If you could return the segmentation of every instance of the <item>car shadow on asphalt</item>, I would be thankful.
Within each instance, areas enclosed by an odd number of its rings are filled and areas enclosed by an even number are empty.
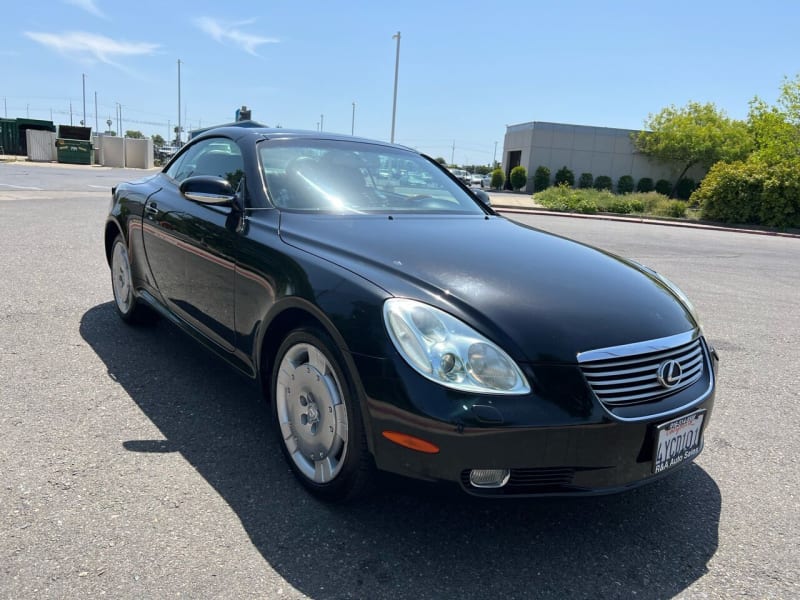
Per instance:
[[[329,506],[310,497],[293,477],[285,463],[258,388],[223,365],[220,361],[164,320],[153,327],[134,328],[121,323],[111,302],[93,307],[81,317],[80,334],[107,367],[107,371],[161,432],[165,440],[126,440],[122,446],[128,451],[145,453],[178,452],[215,489],[237,515],[255,547],[274,570],[293,587],[311,598],[439,598],[624,597],[669,598],[679,594],[707,572],[707,565],[717,549],[721,499],[719,487],[701,467],[693,465],[665,479],[624,494],[604,497],[483,501],[436,487],[385,477],[377,493],[357,505]]]

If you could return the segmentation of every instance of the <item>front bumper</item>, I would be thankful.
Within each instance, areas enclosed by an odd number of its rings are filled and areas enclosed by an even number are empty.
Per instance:
[[[688,460],[655,476],[652,472],[658,425],[700,409],[706,410],[702,430],[708,426],[715,399],[716,354],[712,349],[705,354],[708,377],[681,392],[686,408],[665,416],[628,421],[618,419],[601,405],[589,390],[578,368],[573,366],[524,367],[537,392],[536,396],[494,397],[457,394],[425,381],[393,361],[361,358],[358,370],[362,374],[372,450],[378,469],[414,478],[457,483],[468,493],[483,496],[521,496],[601,494],[622,491],[658,479],[692,462]],[[499,488],[477,488],[469,484],[470,469],[511,469],[508,484]],[[440,449],[438,453],[424,453],[397,445],[382,435],[384,431],[400,432],[432,443]]]

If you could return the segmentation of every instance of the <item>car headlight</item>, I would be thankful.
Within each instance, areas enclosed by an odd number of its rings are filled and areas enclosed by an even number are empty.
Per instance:
[[[526,394],[530,392],[530,386],[516,364],[503,350],[459,320],[445,312],[426,304],[409,299],[393,298],[384,303],[384,320],[391,339],[399,353],[415,370],[428,379],[446,387],[462,391],[495,394]]]

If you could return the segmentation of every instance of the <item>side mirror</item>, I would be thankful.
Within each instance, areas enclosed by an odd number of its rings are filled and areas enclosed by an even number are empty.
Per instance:
[[[188,198],[199,203],[204,204],[222,206],[230,206],[234,204],[235,196],[235,192],[230,184],[226,179],[210,176],[194,176],[186,179],[181,183],[179,188],[182,194]]]
[[[486,206],[491,206],[491,201],[490,197],[486,192],[481,189],[471,188],[472,193]]]

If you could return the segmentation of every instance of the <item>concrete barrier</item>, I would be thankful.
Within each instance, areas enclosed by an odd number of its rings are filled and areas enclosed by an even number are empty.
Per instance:
[[[26,134],[27,156],[28,160],[38,162],[49,162],[57,160],[57,154],[55,144],[56,136],[55,132],[27,129]]]

